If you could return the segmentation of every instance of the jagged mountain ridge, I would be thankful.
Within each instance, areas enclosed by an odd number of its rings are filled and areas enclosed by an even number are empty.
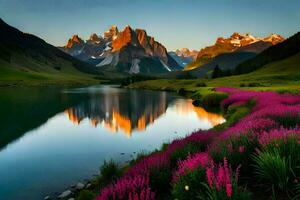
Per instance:
[[[195,50],[191,50],[187,48],[183,48],[179,49],[175,50],[177,51],[173,51],[169,52],[169,55],[179,64],[183,67],[184,67],[188,64],[196,60],[198,53],[199,52]]]
[[[185,70],[190,70],[198,67],[209,62],[213,58],[221,54],[233,52],[249,52],[258,54],[271,46],[275,45],[285,40],[283,37],[277,34],[272,34],[264,38],[255,37],[250,34],[242,34],[235,32],[228,38],[221,37],[217,38],[215,44],[204,48],[199,51],[196,61],[185,67]]]
[[[152,37],[147,35],[146,31],[142,29],[137,29],[133,30],[130,26],[126,26],[123,31],[119,31],[116,26],[112,26],[108,31],[104,32],[103,37],[93,33],[90,38],[86,41],[83,40],[76,35],[75,35],[68,41],[67,45],[60,48],[65,52],[82,60],[90,62],[94,64],[98,67],[103,67],[107,70],[115,70],[135,74],[141,73],[146,74],[155,74],[164,73],[170,71],[181,70],[182,68],[168,53],[166,49],[162,44],[158,42]],[[151,63],[151,66],[148,64]]]

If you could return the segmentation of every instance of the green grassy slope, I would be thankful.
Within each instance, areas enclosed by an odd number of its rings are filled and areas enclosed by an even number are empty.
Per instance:
[[[154,90],[163,89],[176,91],[182,88],[192,92],[200,90],[204,91],[211,88],[216,87],[238,87],[245,86],[245,89],[268,90],[274,90],[281,91],[285,90],[300,91],[300,53],[280,61],[272,62],[253,72],[246,74],[220,78],[214,79],[195,79],[185,80],[171,79],[167,80],[167,79],[152,80],[141,82],[136,82],[128,87],[135,88],[139,88],[156,89]],[[202,87],[201,83],[206,83],[207,87]]]
[[[255,53],[247,52],[234,52],[230,53],[227,53],[221,54],[215,57],[210,59],[207,63],[203,63],[199,65],[193,69],[180,71],[170,72],[160,77],[169,78],[183,78],[192,77],[196,78],[197,77],[199,78],[210,77],[212,72],[217,65],[218,65],[221,70],[230,70],[234,69],[237,65],[249,59],[250,59],[257,55]]]
[[[72,64],[64,60],[59,61],[60,65],[59,70],[53,68],[48,62],[47,64],[40,62],[28,57],[14,53],[12,57],[10,63],[0,59],[0,86],[13,85],[41,85],[58,84],[62,85],[85,84],[90,84],[100,82],[93,78],[97,75],[92,75],[84,73],[74,68]]]
[[[0,85],[26,85],[61,84],[72,84],[96,82],[94,77],[99,75],[96,70],[94,70],[95,67],[78,60],[68,55],[37,37],[20,31],[8,25],[2,20],[0,18]]]

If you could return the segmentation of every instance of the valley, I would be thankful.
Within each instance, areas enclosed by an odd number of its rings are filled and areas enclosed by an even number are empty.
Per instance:
[[[12,0],[0,2],[0,57],[0,199],[9,200],[27,199],[32,200],[250,200],[300,200],[300,61],[299,2],[275,0],[271,3],[254,0],[250,2],[173,0],[159,1],[96,0],[92,2],[82,1],[44,1],[32,0],[24,2]]]

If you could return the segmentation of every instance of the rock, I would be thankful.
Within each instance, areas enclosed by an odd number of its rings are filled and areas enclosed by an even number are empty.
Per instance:
[[[91,183],[88,183],[85,188],[88,189],[91,187]]]
[[[46,200],[50,200],[50,196],[47,196],[43,199]]]
[[[73,193],[69,190],[67,190],[65,191],[58,196],[58,199],[61,199],[66,198],[72,194]]]
[[[75,189],[77,190],[81,190],[86,186],[82,183],[80,182],[76,184]]]
[[[67,200],[76,200],[74,198],[70,198]]]

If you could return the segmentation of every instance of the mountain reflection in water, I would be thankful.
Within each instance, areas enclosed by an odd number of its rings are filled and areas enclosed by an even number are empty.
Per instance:
[[[110,86],[93,86],[84,88],[73,89],[59,88],[2,88],[0,98],[0,178],[0,199],[18,200],[23,199],[37,200],[42,199],[47,195],[56,196],[55,192],[63,190],[73,184],[90,178],[99,171],[99,167],[106,160],[112,159],[119,163],[127,162],[136,156],[138,152],[148,152],[160,148],[162,143],[171,141],[179,137],[183,137],[195,130],[206,130],[224,121],[223,117],[217,114],[210,113],[199,107],[194,107],[191,100],[183,98],[173,93],[157,91],[135,90],[117,88]]]
[[[85,119],[89,120],[91,125],[95,127],[101,126],[109,130],[113,133],[120,131],[127,135],[130,138],[134,132],[142,132],[150,125],[161,116],[166,113],[167,109],[171,109],[180,115],[192,115],[196,114],[199,120],[207,122],[212,127],[224,122],[224,118],[220,115],[208,112],[204,109],[200,107],[196,107],[192,104],[192,100],[180,99],[173,99],[172,96],[165,92],[143,92],[139,91],[137,92],[133,90],[125,94],[123,93],[106,93],[102,96],[95,97],[89,101],[68,109],[65,112],[70,120],[75,124],[80,125],[80,122]],[[168,108],[171,104],[173,107]]]

